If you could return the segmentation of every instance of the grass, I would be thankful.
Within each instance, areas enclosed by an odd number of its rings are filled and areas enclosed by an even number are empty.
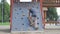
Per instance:
[[[0,22],[0,25],[10,25],[10,23],[8,22],[2,22],[4,23]]]

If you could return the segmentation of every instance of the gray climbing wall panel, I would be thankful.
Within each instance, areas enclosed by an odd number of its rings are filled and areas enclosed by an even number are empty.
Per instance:
[[[13,7],[12,11],[13,9],[12,14],[12,31],[36,31],[33,26],[32,28],[29,24],[28,16],[29,12],[28,8],[30,7],[34,9],[36,12],[37,18],[38,30],[41,31],[43,30],[42,19],[40,8],[40,2],[34,2],[24,3],[20,2],[22,3],[18,2],[15,2],[13,6]]]

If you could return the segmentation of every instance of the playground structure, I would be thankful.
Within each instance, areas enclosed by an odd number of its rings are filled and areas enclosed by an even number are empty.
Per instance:
[[[43,0],[42,3],[43,3],[42,6],[47,8],[52,7],[60,7],[60,0]],[[44,11],[44,20],[46,21],[45,24],[47,23],[51,24],[51,23],[54,24],[52,23],[59,24],[59,22],[57,21],[49,21],[47,22],[46,19],[47,11],[44,10],[43,13]]]
[[[32,2],[20,2],[20,0],[11,0],[11,8],[10,15],[11,13],[10,17],[11,15],[10,23],[11,21],[10,26],[11,31],[40,31],[44,30],[44,23],[43,25],[44,21],[43,17],[42,14],[43,16],[42,5],[42,0],[32,0]]]
[[[10,24],[11,27],[10,27],[11,31],[35,31],[38,30],[41,31],[41,30],[44,30],[44,27],[45,27],[45,18],[46,18],[46,15],[45,15],[46,14],[46,10],[44,14],[44,11],[42,11],[42,9],[43,7],[60,7],[60,0],[43,0],[43,1],[42,0],[32,0],[32,2],[20,2],[20,0],[11,0],[11,11],[10,12],[11,13],[11,18],[10,21],[11,23]],[[32,17],[33,14],[35,14],[36,15],[36,17]],[[30,12],[29,9],[31,9],[33,13]],[[35,26],[38,26],[38,28],[35,28]],[[36,22],[32,22],[35,21],[36,18]],[[34,12],[34,11],[36,11]],[[36,13],[35,12],[36,12]],[[32,14],[32,15],[31,14]],[[31,16],[30,15],[31,15]],[[33,18],[33,19],[32,19]]]

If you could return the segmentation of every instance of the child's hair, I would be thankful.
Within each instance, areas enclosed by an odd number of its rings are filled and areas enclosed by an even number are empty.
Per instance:
[[[36,17],[36,15],[32,15],[32,17]]]

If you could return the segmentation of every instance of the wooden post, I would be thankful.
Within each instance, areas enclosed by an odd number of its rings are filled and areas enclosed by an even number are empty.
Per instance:
[[[10,30],[11,32],[12,24],[12,12],[13,0],[10,0]]]
[[[42,5],[43,0],[40,0],[40,7],[42,18],[43,23],[44,27],[42,28],[45,28],[45,22],[44,17],[44,13],[42,9],[43,7],[43,3]]]

